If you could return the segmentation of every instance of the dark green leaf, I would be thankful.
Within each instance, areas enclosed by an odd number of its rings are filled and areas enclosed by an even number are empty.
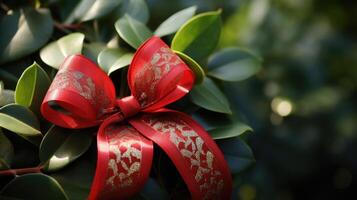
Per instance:
[[[146,182],[144,186],[141,190],[140,192],[140,196],[144,198],[142,199],[161,200],[167,199],[169,198],[168,195],[165,190],[163,190],[155,179],[151,178],[149,178]]]
[[[14,155],[14,149],[12,144],[8,138],[2,133],[1,128],[0,131],[0,170],[9,168],[10,165],[13,157]]]
[[[51,82],[47,74],[37,63],[34,63],[24,71],[17,84],[15,92],[15,102],[20,105],[30,108],[33,112],[40,114],[40,106],[47,91],[49,87]]]
[[[34,174],[28,174],[17,177],[10,182],[1,190],[0,195],[1,198],[7,198],[33,200],[49,200],[47,199],[56,200],[64,200],[68,199],[64,191],[57,181],[53,178],[49,176],[42,174],[36,173]]]
[[[232,124],[216,128],[209,130],[208,131],[214,140],[215,139],[224,139],[229,138],[236,137],[248,131],[253,131],[252,128],[247,125],[237,121],[233,122],[232,123]]]
[[[215,48],[218,42],[220,34],[221,28],[221,16],[220,18],[221,11],[220,11],[202,13],[192,18],[188,21],[178,30],[173,39],[171,47],[174,50],[180,51],[185,53],[191,57],[196,60],[201,60],[208,56]]]
[[[4,86],[2,82],[0,80],[0,106],[2,106],[12,103],[14,103],[14,92],[15,91],[9,90],[4,89]]]
[[[111,49],[109,48],[104,50],[99,54],[98,58],[98,62],[101,68],[109,74],[117,70],[127,66],[131,63],[133,56],[133,55],[134,54],[125,52],[119,49]]]
[[[193,103],[208,110],[224,113],[230,114],[232,113],[230,109],[228,100],[227,99],[224,94],[219,89],[212,80],[206,77],[202,83],[200,85],[196,85],[190,93],[191,98]]]
[[[149,38],[152,36],[152,32],[141,22],[136,20],[128,15],[126,15],[120,19],[115,23],[115,27],[121,38],[125,41],[131,46],[136,49]]]
[[[106,45],[104,43],[94,42],[95,43],[85,44],[84,43],[83,51],[83,55],[84,55],[89,58],[94,62],[97,62],[97,59],[100,52],[106,48]]]
[[[191,69],[195,74],[195,83],[198,84],[202,83],[203,81],[205,76],[205,72],[204,71],[198,63],[187,55],[183,53],[178,51],[174,51]]]
[[[41,137],[40,126],[39,128],[39,123],[35,115],[27,108],[20,105],[14,104],[10,104],[0,108],[0,127],[2,127],[18,134],[31,142],[35,144],[38,144],[38,137]]]
[[[41,162],[46,163],[45,171],[52,171],[60,169],[72,162],[86,152],[91,144],[92,140],[92,133],[90,132],[81,131],[81,132],[73,130],[53,126],[47,133],[44,137],[40,146],[39,155]]]
[[[175,32],[188,20],[195,14],[197,8],[196,6],[192,6],[178,12],[174,14],[168,18],[163,22],[159,25],[159,27],[155,30],[154,34],[160,37],[164,36],[169,35]]]
[[[47,42],[52,34],[53,28],[53,21],[50,13],[48,9],[39,9],[35,10],[31,8],[25,8],[27,9],[16,10],[3,17],[0,21],[0,64],[3,63],[15,60],[24,56],[31,54],[37,50]]]
[[[71,23],[76,20],[81,21],[87,21],[99,18],[107,14],[114,9],[120,4],[121,0],[81,0],[83,1],[79,2],[75,8],[66,20],[65,24],[66,23]]]
[[[122,13],[121,17],[122,17],[126,14],[130,16],[134,19],[143,23],[146,24],[149,18],[149,10],[145,0],[124,0],[120,12]]]
[[[248,78],[255,74],[260,70],[261,66],[261,59],[253,54],[247,51],[243,50],[239,48],[229,48],[221,51],[215,54],[209,59],[208,66],[209,70],[208,75],[213,77],[219,79],[227,81],[240,81]]]
[[[42,49],[41,48],[40,55],[41,59],[48,65],[53,67],[57,69],[62,63],[66,57],[72,55],[76,54],[80,54],[82,50],[84,37],[85,37],[84,34],[80,33],[73,33],[63,37],[56,41],[49,44]]]
[[[250,148],[245,142],[237,137],[235,138],[222,140],[218,140],[216,141],[219,146],[223,152],[226,160],[229,166],[231,173],[234,174],[238,173],[244,170],[250,166],[255,162],[254,156],[251,149]]]

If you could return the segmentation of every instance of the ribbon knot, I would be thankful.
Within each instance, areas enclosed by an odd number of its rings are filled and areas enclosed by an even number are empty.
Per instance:
[[[48,91],[41,106],[41,113],[49,121],[59,126],[74,129],[99,126],[97,137],[97,145],[98,151],[97,166],[90,194],[88,199],[127,199],[139,191],[145,183],[149,176],[153,157],[153,142],[157,144],[170,158],[187,185],[193,199],[230,199],[232,184],[231,176],[222,152],[204,129],[188,115],[177,111],[170,110],[163,107],[185,96],[192,87],[195,79],[194,74],[186,64],[158,37],[151,37],[136,52],[128,70],[128,85],[132,95],[116,100],[115,88],[110,78],[94,63],[84,56],[76,55],[68,57],[61,66]]]

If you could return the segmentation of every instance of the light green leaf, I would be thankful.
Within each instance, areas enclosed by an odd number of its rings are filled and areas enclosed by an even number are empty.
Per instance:
[[[42,199],[61,200],[67,200],[68,198],[65,193],[63,189],[55,179],[49,176],[43,174],[37,173],[32,174],[28,174],[17,177],[8,183],[0,192],[0,198],[15,199],[38,200]]]
[[[0,64],[15,60],[30,54],[37,50],[47,42],[52,34],[53,28],[53,21],[49,9],[39,9],[35,10],[31,8],[25,8],[27,9],[16,10],[11,12],[7,15],[3,16],[0,20]]]
[[[121,18],[115,23],[115,27],[121,38],[125,41],[131,46],[136,49],[149,38],[152,36],[152,32],[141,22],[136,20],[128,15],[125,15],[125,16]]]
[[[190,93],[191,98],[193,103],[208,110],[214,111],[217,112],[230,114],[232,113],[230,109],[228,100],[227,99],[224,94],[219,89],[212,80],[207,77],[203,81],[200,85],[196,85]]]
[[[239,136],[248,131],[253,131],[253,129],[249,126],[243,123],[237,121],[233,121],[232,124],[215,128],[207,131],[209,132],[209,133],[213,139],[223,139],[235,137]]]
[[[46,72],[35,62],[24,71],[17,84],[15,92],[15,102],[20,105],[31,108],[30,109],[34,112],[38,114],[40,113],[40,107],[44,97],[51,83],[51,82]]]
[[[49,44],[42,49],[41,48],[40,55],[41,59],[48,65],[57,69],[62,63],[66,57],[72,55],[76,54],[80,54],[82,50],[84,37],[85,37],[84,34],[80,33],[72,33],[70,34],[65,36],[56,41]]]
[[[171,46],[172,49],[183,52],[191,57],[196,60],[201,60],[208,56],[215,48],[218,42],[220,34],[221,28],[221,16],[220,18],[221,11],[208,12],[204,13],[195,16],[188,21],[178,30],[173,39]]]
[[[88,150],[91,144],[92,140],[92,132],[83,130],[79,131],[61,128],[56,126],[52,126],[49,130],[43,139],[40,146],[39,155],[41,162],[46,163],[45,168],[46,171],[54,171],[62,168],[75,160]]]
[[[174,14],[168,18],[163,22],[159,25],[159,27],[155,30],[154,34],[160,37],[164,36],[169,35],[175,32],[188,20],[195,14],[197,8],[196,6],[192,6],[178,12]]]
[[[105,71],[110,75],[113,72],[117,70],[127,66],[131,63],[134,54],[125,52],[119,49],[115,49],[109,48],[104,50],[99,54],[98,58],[98,62],[101,68]]]
[[[255,163],[255,161],[253,153],[249,146],[242,140],[237,137],[232,139],[218,140],[216,141],[223,153],[232,174],[236,174],[241,172],[246,169],[250,166]]]
[[[146,24],[149,18],[149,9],[145,1],[146,0],[124,0],[124,1],[121,7],[120,12],[122,13],[121,17],[122,17],[126,14],[130,16],[134,19],[143,23]]]
[[[178,51],[174,51],[190,68],[195,74],[195,83],[198,84],[202,83],[204,79],[205,75],[205,73],[201,66],[194,60],[187,55],[183,53]]]
[[[20,105],[14,104],[10,104],[0,108],[0,127],[2,127],[16,133],[25,139],[37,145],[42,136],[40,129],[39,123],[35,115],[27,108]]]
[[[3,169],[7,169],[10,165],[14,155],[14,149],[12,144],[8,138],[2,133],[1,128],[0,131],[0,170]]]
[[[72,12],[67,18],[65,23],[69,24],[76,20],[81,21],[87,21],[99,18],[107,14],[116,8],[121,2],[121,0],[84,0],[80,1]]]
[[[100,52],[106,48],[106,44],[97,42],[93,42],[95,43],[84,44],[83,51],[83,55],[84,55],[89,58],[94,62],[97,62],[97,59]]]
[[[226,81],[240,81],[248,78],[257,73],[261,68],[261,59],[253,54],[245,50],[238,48],[229,48],[221,51],[215,54],[209,59],[208,66],[209,69],[208,74],[209,76]]]

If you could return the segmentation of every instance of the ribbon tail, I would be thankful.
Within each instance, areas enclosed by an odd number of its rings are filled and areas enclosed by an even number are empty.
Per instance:
[[[140,191],[148,178],[150,172],[153,154],[153,143],[142,135],[130,125],[116,122],[120,120],[120,116],[116,115],[112,115],[114,116],[104,121],[99,129],[97,137],[98,155],[96,172],[89,197],[90,200],[94,200],[98,199],[102,200],[115,199],[127,199]]]
[[[145,136],[153,141],[161,147],[174,163],[180,174],[190,190],[191,198],[196,200],[200,199],[213,199],[226,200],[231,199],[232,187],[232,178],[227,164],[221,151],[214,141],[202,127],[189,116],[183,113],[166,109],[159,112],[144,114],[129,121],[131,125]]]

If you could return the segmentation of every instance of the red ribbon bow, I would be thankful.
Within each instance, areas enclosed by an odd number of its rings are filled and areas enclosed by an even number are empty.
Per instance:
[[[128,70],[128,82],[132,95],[121,99],[116,99],[114,86],[110,78],[92,62],[84,56],[76,55],[68,57],[61,66],[46,95],[41,107],[41,112],[46,119],[61,127],[76,129],[100,125],[97,136],[98,156],[96,171],[90,194],[88,199],[126,199],[139,191],[148,178],[151,166],[153,154],[153,142],[163,149],[173,162],[187,185],[193,199],[230,199],[232,186],[231,176],[222,152],[204,129],[189,116],[183,113],[164,108],[164,106],[179,99],[189,92],[194,82],[194,74],[180,58],[158,37],[151,37],[137,51]]]

